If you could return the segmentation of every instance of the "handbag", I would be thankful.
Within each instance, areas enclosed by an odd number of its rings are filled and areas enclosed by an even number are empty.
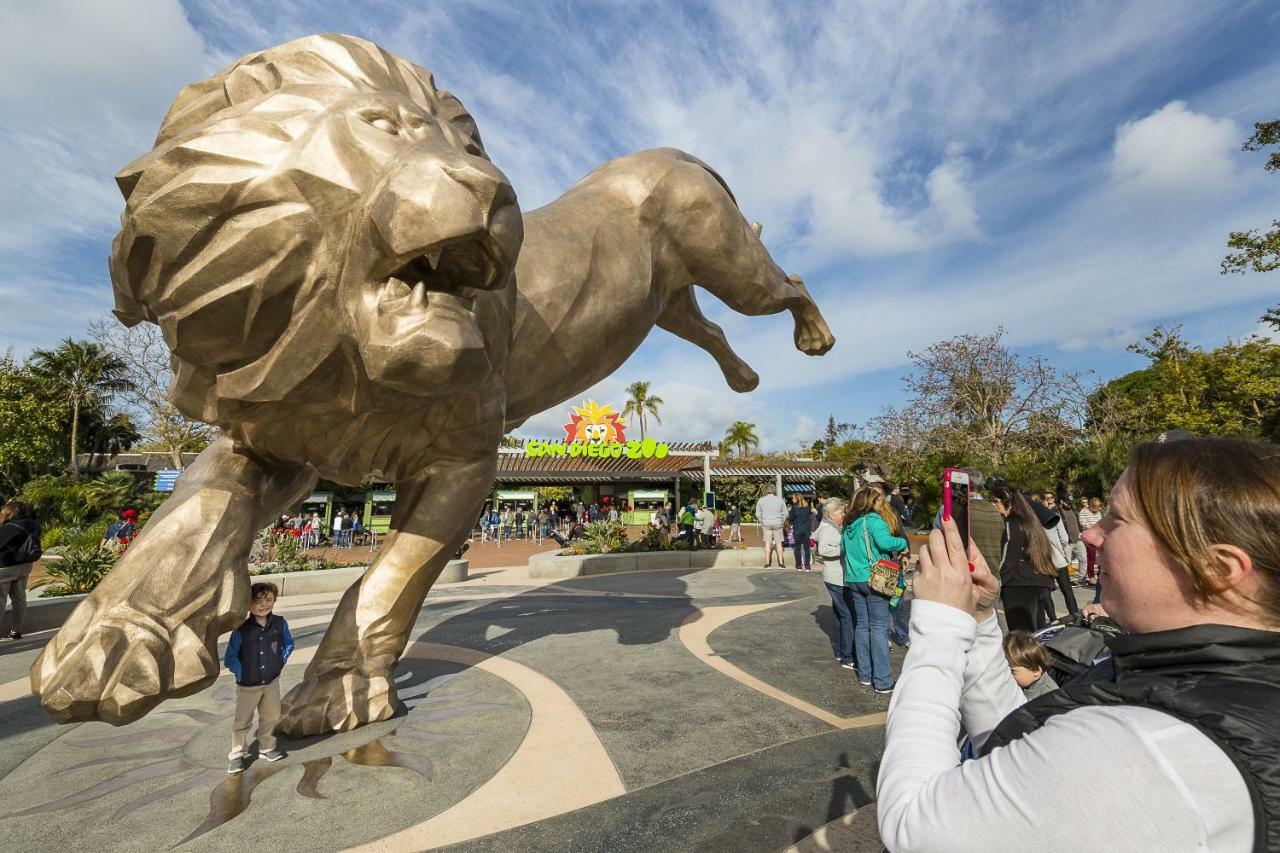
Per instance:
[[[867,584],[872,591],[887,598],[893,597],[898,586],[902,568],[898,562],[881,558],[876,561],[870,568],[870,576]],[[873,553],[867,528],[867,523],[864,518],[864,541],[866,545],[868,557]]]

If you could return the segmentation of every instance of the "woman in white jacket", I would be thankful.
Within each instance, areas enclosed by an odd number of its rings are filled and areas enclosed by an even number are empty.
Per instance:
[[[993,609],[1000,589],[977,548],[965,554],[953,521],[933,532],[921,552],[911,624],[913,640],[890,708],[878,786],[877,816],[882,840],[891,852],[999,853],[1003,851],[1280,851],[1280,662],[1280,447],[1228,439],[1191,439],[1137,447],[1103,521],[1083,534],[1099,552],[1104,581],[1102,605],[1127,633],[1108,642],[1114,659],[1050,693],[1026,703],[1002,655],[1000,628]],[[961,764],[956,744],[963,723],[982,757]],[[1063,819],[1080,811],[1079,791],[1090,790],[1090,806],[1083,820]]]
[[[816,532],[817,558],[824,583],[829,592],[833,608],[832,647],[836,660],[846,669],[855,669],[853,645],[854,639],[853,606],[851,591],[845,582],[842,555],[842,529],[845,517],[845,505],[842,499],[832,497],[824,503],[822,520]]]

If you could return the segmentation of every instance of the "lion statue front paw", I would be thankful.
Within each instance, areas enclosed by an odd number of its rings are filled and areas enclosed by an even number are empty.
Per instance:
[[[207,687],[217,678],[219,668],[213,653],[186,624],[171,628],[125,605],[117,605],[99,618],[96,613],[79,613],[43,651],[32,670],[32,689],[41,696],[41,705],[60,723],[98,719],[121,726],[139,719],[166,698],[189,695]]]

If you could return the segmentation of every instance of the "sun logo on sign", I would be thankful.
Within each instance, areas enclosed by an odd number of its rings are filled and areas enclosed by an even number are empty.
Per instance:
[[[620,417],[609,403],[601,407],[595,400],[585,400],[582,405],[573,409],[570,414],[570,422],[564,425],[567,442],[581,442],[590,444],[619,443],[625,442],[624,428],[620,422]]]

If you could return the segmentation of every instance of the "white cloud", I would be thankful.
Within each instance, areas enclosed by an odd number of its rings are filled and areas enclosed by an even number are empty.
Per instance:
[[[6,312],[15,322],[5,324],[3,338],[22,349],[53,344],[58,338],[83,334],[85,320],[110,308],[111,296],[106,274],[106,256],[124,204],[112,177],[122,166],[149,150],[162,116],[181,86],[208,73],[202,39],[189,24],[177,2],[134,0],[106,3],[51,0],[38,3],[13,3],[0,7],[0,54],[6,57],[6,73],[0,76],[0,108],[7,118],[0,130],[0,221],[0,264],[8,273],[5,290],[23,303],[43,304],[36,320],[26,311]],[[96,244],[89,263],[69,264],[67,256],[77,244]]]
[[[975,238],[980,236],[977,207],[973,189],[969,182],[970,165],[962,156],[951,156],[929,173],[926,184],[931,209],[939,219],[939,233],[957,238]]]
[[[1123,349],[1140,340],[1144,333],[1140,332],[1130,324],[1118,329],[1106,329],[1092,336],[1084,335],[1072,336],[1060,341],[1058,345],[1063,351],[1074,352],[1092,350],[1099,350],[1110,351],[1118,349]]]
[[[1174,101],[1140,120],[1126,122],[1117,127],[1111,171],[1117,180],[1131,183],[1144,190],[1165,191],[1219,192],[1229,188],[1235,173],[1232,155],[1241,138],[1240,130],[1231,119],[1220,119],[1193,112],[1181,101]]]

